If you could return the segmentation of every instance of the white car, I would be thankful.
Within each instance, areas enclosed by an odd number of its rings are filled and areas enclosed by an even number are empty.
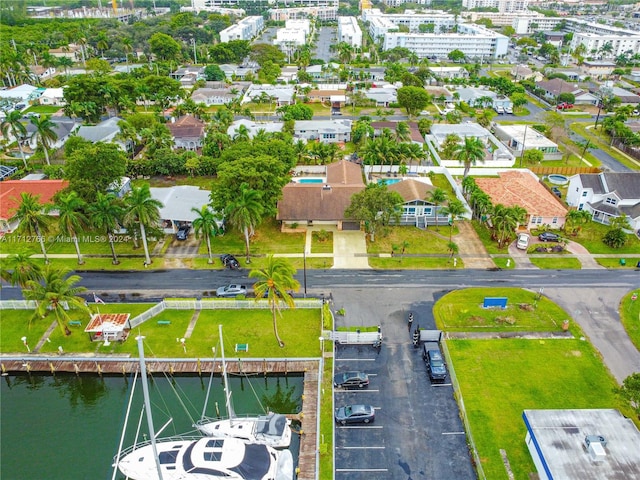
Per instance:
[[[500,105],[499,105],[495,107],[495,111],[499,114],[501,114],[505,113],[504,107]]]
[[[241,295],[247,295],[247,290],[246,286],[237,284],[232,284],[227,286],[219,287],[216,291],[217,297],[235,297]]]
[[[525,250],[527,249],[529,244],[530,238],[528,234],[524,233],[519,233],[521,234],[518,234],[516,246],[518,249]]]
[[[513,114],[513,111],[512,106],[509,105],[504,107],[504,110],[506,114]]]

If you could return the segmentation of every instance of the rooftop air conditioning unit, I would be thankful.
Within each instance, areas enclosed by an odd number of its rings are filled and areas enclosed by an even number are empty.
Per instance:
[[[603,436],[599,435],[587,435],[584,442],[586,449],[590,457],[593,462],[602,462],[606,456],[605,446],[607,445],[607,441]]]

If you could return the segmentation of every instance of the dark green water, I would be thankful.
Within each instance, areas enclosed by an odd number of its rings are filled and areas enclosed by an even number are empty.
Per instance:
[[[133,378],[64,375],[50,376],[5,376],[0,379],[0,479],[5,480],[97,480],[112,478],[112,460],[117,451],[122,431]],[[156,374],[149,384],[156,432],[172,417],[173,421],[158,437],[182,434],[193,430],[192,425],[201,415],[209,383],[209,377],[177,377],[170,379]],[[252,377],[230,377],[234,408],[237,414],[259,413],[265,410],[260,405],[280,413],[300,412],[303,387],[303,376],[267,377],[261,375]],[[133,444],[138,420],[143,407],[142,386],[137,382],[123,449]],[[207,412],[208,416],[216,416],[215,402],[218,402],[221,415],[226,415],[221,378],[217,377],[213,379]],[[293,434],[292,453],[297,460],[298,436]],[[145,417],[141,432],[147,431]]]

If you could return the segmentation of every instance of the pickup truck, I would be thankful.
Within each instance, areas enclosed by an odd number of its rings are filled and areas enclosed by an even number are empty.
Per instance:
[[[235,297],[241,295],[247,295],[247,289],[245,285],[235,284],[230,284],[230,285],[219,287],[216,291],[216,297]]]
[[[427,368],[428,375],[432,383],[445,381],[447,374],[446,366],[438,342],[425,342],[423,345],[423,349],[422,356]]]

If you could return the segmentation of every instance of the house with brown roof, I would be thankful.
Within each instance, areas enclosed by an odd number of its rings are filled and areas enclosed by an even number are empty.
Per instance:
[[[345,211],[351,203],[351,196],[365,189],[361,168],[358,164],[343,160],[326,166],[325,174],[318,182],[306,183],[304,177],[296,178],[283,188],[282,197],[278,203],[277,220],[281,221],[283,226],[291,227],[295,225],[327,225],[336,226],[340,230],[360,230],[360,222],[345,217]]]
[[[525,209],[527,213],[526,223],[520,226],[528,229],[538,228],[546,224],[549,228],[558,229],[564,226],[567,209],[551,192],[544,187],[533,173],[521,171],[507,171],[498,173],[499,177],[476,177],[476,185],[489,196],[493,205],[501,204],[507,207],[519,206]]]
[[[18,222],[10,222],[21,202],[21,193],[28,193],[39,197],[40,204],[44,205],[51,202],[55,194],[68,186],[68,182],[63,180],[9,180],[0,182],[0,234],[11,233],[19,226]]]
[[[375,121],[371,122],[371,126],[374,130],[374,137],[378,137],[382,135],[385,129],[390,131],[392,133],[396,131],[397,126],[398,122],[394,121]],[[406,122],[409,128],[410,141],[413,143],[424,144],[425,142],[424,138],[420,132],[417,122]]]
[[[448,215],[442,214],[442,210],[446,205],[440,205],[436,206],[427,200],[431,191],[436,188],[425,180],[427,179],[405,179],[396,183],[388,184],[388,190],[397,192],[403,199],[402,212],[398,225],[413,226],[420,228],[426,228],[427,226],[436,224],[436,214],[438,224],[443,225],[447,223],[448,219]]]
[[[174,118],[167,126],[171,133],[174,141],[174,148],[182,148],[186,150],[196,150],[202,147],[205,134],[205,123],[191,115],[185,115],[175,120]]]

